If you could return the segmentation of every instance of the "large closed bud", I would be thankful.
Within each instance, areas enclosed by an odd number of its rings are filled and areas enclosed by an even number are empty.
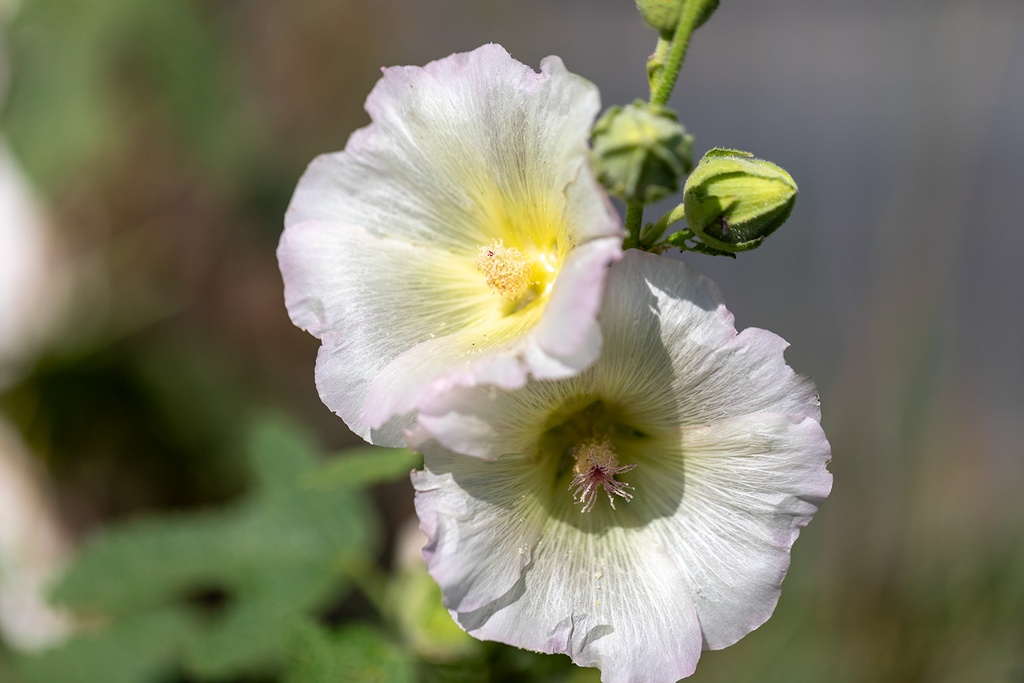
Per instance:
[[[728,252],[746,251],[755,248],[788,218],[795,202],[797,187],[790,174],[777,165],[742,151],[718,148],[710,150],[702,159],[684,185],[684,211],[688,226],[701,241],[713,249]]]

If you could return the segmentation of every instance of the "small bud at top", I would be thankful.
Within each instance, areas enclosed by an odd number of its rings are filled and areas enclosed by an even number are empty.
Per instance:
[[[795,202],[797,187],[792,177],[779,166],[742,151],[717,148],[707,152],[687,180],[684,189],[684,211],[688,226],[701,241],[713,250],[728,252],[746,251],[755,248],[788,218]]]
[[[671,38],[679,23],[685,3],[695,0],[636,0],[637,7],[646,22],[660,32],[666,38]],[[719,0],[710,0],[698,19],[695,28],[706,22],[718,6]]]
[[[675,113],[664,107],[638,101],[624,107],[616,106],[609,109],[596,123],[592,135],[593,148],[591,158],[598,178],[610,193],[628,201],[653,202],[678,190],[683,177],[692,169],[692,138],[678,121]]]

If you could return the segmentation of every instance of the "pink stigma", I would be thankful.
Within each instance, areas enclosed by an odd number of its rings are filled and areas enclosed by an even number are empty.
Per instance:
[[[627,483],[615,480],[615,475],[635,469],[636,464],[620,466],[609,441],[606,439],[602,441],[593,440],[586,442],[575,450],[576,463],[573,469],[574,475],[569,489],[574,490],[573,499],[576,504],[583,503],[582,512],[589,512],[593,507],[597,498],[599,487],[603,488],[608,497],[611,507],[615,509],[614,495],[629,501],[634,496],[629,492],[635,488]]]

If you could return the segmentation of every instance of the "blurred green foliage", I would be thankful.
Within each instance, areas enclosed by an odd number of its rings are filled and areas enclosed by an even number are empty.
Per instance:
[[[410,654],[399,648],[380,631],[365,625],[351,625],[332,632],[309,626],[296,632],[292,653],[292,663],[283,683],[327,683],[338,680],[343,676],[349,680],[370,683],[414,683],[416,679],[415,664]]]
[[[83,635],[44,655],[23,658],[18,662],[20,677],[25,683],[135,683],[163,680],[174,667],[182,648],[190,639],[194,624],[189,615],[179,608],[170,608],[129,617],[107,626],[95,635]]]
[[[294,427],[271,419],[254,428],[248,447],[253,486],[245,499],[225,509],[130,522],[106,532],[89,545],[55,592],[55,603],[105,623],[94,635],[86,635],[47,656],[25,660],[24,675],[31,682],[151,680],[176,661],[201,680],[217,680],[251,671],[280,667],[291,634],[312,611],[348,590],[347,568],[374,554],[375,524],[365,497],[358,491],[311,486],[319,460],[306,434]],[[123,658],[130,657],[133,666],[125,669]]]
[[[403,449],[389,449],[387,458],[381,456],[382,449],[375,447],[347,448],[342,456],[316,473],[316,480],[311,482],[314,487],[357,489],[380,482],[394,480],[405,475],[422,464],[422,455]]]
[[[12,58],[16,73],[2,122],[14,148],[32,176],[49,189],[62,185],[76,169],[96,164],[103,155],[119,147],[126,133],[144,134],[153,123],[165,127],[209,167],[225,176],[254,151],[254,130],[224,59],[211,19],[215,19],[214,7],[193,2],[138,2],[134,0],[96,0],[70,3],[63,0],[32,0],[23,6],[10,30]]]

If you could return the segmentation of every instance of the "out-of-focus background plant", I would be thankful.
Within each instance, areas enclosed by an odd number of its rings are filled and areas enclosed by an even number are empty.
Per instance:
[[[317,399],[311,373],[317,342],[288,323],[274,253],[285,207],[305,164],[318,153],[342,148],[351,131],[368,121],[361,104],[384,64],[419,64],[493,40],[530,65],[552,52],[601,88],[605,106],[646,96],[645,61],[654,39],[629,0],[446,0],[177,2],[0,0],[0,452],[0,682],[21,683],[190,681],[596,681],[561,657],[542,657],[465,638],[439,608],[439,594],[418,563],[407,471],[417,459],[404,451],[340,453],[360,444]],[[1015,0],[917,2],[773,0],[760,3],[723,2],[713,20],[697,33],[673,100],[700,153],[725,143],[776,161],[795,177],[801,192],[790,222],[757,251],[733,261],[689,254],[685,258],[720,283],[740,326],[766,327],[790,340],[789,363],[817,380],[833,450],[834,492],[799,542],[778,610],[767,624],[727,651],[705,654],[693,681],[1024,681],[1024,100],[1024,6]],[[32,596],[69,566],[49,608]]]

